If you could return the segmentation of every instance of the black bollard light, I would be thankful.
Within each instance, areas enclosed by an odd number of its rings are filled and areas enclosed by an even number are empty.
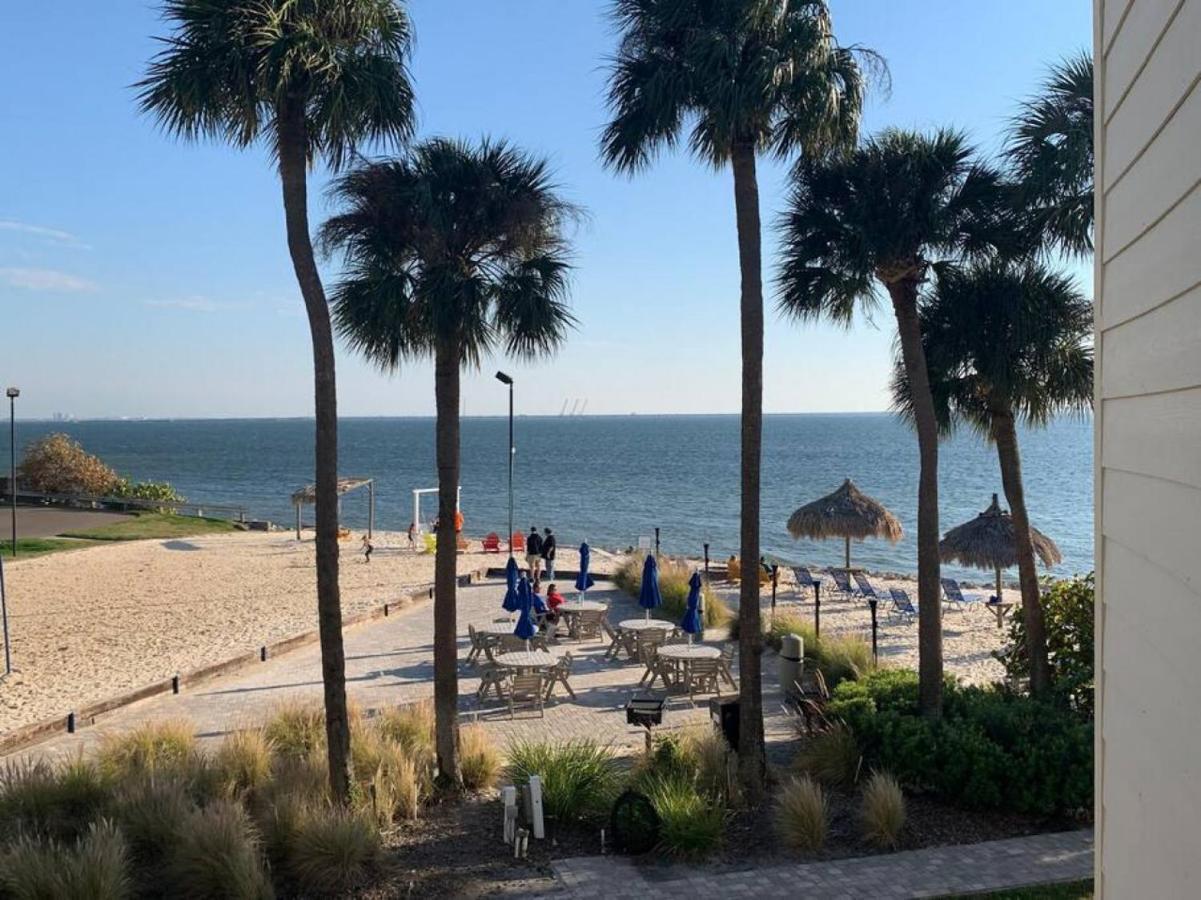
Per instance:
[[[815,638],[820,638],[820,581],[816,581],[814,586],[815,594],[814,614],[815,622]]]
[[[655,555],[657,559],[660,554],[660,528],[655,526]]]
[[[878,664],[877,620],[877,599],[871,598],[869,602],[871,617],[872,643],[873,660]]]
[[[178,695],[180,691],[180,676],[177,674],[172,677],[172,694]]]
[[[710,552],[710,544],[706,541],[703,546],[704,550],[704,571],[706,580],[708,580],[709,574]]]
[[[778,564],[772,564],[771,569],[771,584],[772,588],[771,605],[773,624],[777,600],[778,574]]]

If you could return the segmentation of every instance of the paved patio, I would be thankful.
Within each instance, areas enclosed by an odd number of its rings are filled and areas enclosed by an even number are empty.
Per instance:
[[[114,711],[73,735],[62,734],[13,755],[58,757],[92,748],[107,734],[129,730],[151,720],[185,719],[193,723],[202,741],[216,741],[229,732],[259,724],[282,702],[321,701],[319,646],[313,644],[174,695],[163,695]],[[570,651],[576,660],[571,682],[578,698],[572,702],[560,688],[540,718],[536,711],[520,710],[514,719],[494,697],[480,704],[474,695],[479,682],[473,667],[460,662],[460,708],[465,722],[480,721],[502,745],[514,738],[590,738],[632,751],[644,744],[644,731],[627,726],[623,707],[642,674],[642,667],[623,658],[619,663],[603,658],[608,641],[580,643],[562,640],[555,651]],[[432,697],[432,602],[427,601],[346,631],[347,683],[349,698],[367,713]],[[468,652],[467,625],[483,626],[502,614],[503,581],[487,581],[458,590],[459,657],[462,662]],[[781,753],[796,735],[780,706],[773,661],[765,660],[765,706],[769,739]],[[700,697],[694,707],[685,696],[671,698],[663,727],[671,730],[707,720],[707,702]],[[609,602],[611,622],[644,615],[634,600],[618,590],[592,590],[588,597]]]
[[[926,898],[1086,879],[1093,875],[1093,834],[1090,829],[973,844],[923,849],[876,856],[794,865],[762,867],[722,873],[679,866],[647,868],[620,857],[586,857],[552,863],[560,889],[542,896],[570,897],[579,900],[645,900],[649,898],[791,898],[809,896],[832,900],[878,900],[884,898]]]

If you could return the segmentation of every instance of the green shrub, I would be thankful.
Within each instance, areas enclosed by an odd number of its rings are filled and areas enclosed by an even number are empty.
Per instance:
[[[19,900],[123,900],[133,894],[125,843],[119,831],[110,822],[92,823],[81,839],[70,849],[52,841],[24,836],[7,848],[0,859],[0,883],[4,895]]]
[[[367,812],[326,807],[310,807],[299,814],[290,838],[287,867],[289,877],[306,892],[324,896],[343,895],[364,884],[379,859],[382,844],[379,830]]]
[[[841,725],[836,726],[813,737],[798,753],[794,761],[794,766],[798,772],[809,775],[821,782],[833,786],[845,786],[858,781],[862,757],[857,741],[848,728]]]
[[[158,879],[163,863],[176,842],[183,823],[196,808],[184,783],[177,778],[163,777],[144,777],[130,780],[118,787],[114,807],[114,817],[129,845],[131,855],[139,870],[139,880],[149,885]]]
[[[808,620],[794,613],[784,611],[769,619],[765,627],[764,644],[779,653],[785,635],[796,634],[802,638],[804,657],[807,663],[818,666],[830,689],[845,680],[855,680],[876,669],[869,639],[862,635],[853,633],[827,634],[819,638]],[[735,617],[729,624],[729,640],[739,641],[740,623]]]
[[[663,603],[659,614],[668,619],[681,619],[685,613],[690,581],[694,570],[688,563],[660,555],[659,560],[659,587]],[[635,598],[640,594],[642,571],[646,555],[642,552],[634,552],[626,556],[618,566],[613,577],[617,586]],[[702,589],[702,607],[705,628],[718,628],[727,624],[733,617],[730,607],[706,583]]]
[[[56,767],[44,761],[8,762],[0,771],[0,836],[23,834],[69,842],[81,837],[92,822],[105,813],[111,804],[112,784],[92,762],[78,758]]]
[[[276,709],[264,728],[264,734],[276,754],[294,759],[308,757],[317,751],[323,751],[326,745],[325,717],[321,705],[292,703],[282,705]]]
[[[642,780],[642,788],[651,801],[660,820],[660,848],[673,855],[690,858],[702,857],[712,852],[720,845],[724,833],[726,813],[719,801],[702,793],[693,779],[684,776],[654,774]]]
[[[693,784],[706,797],[726,804],[736,799],[737,781],[730,776],[730,766],[734,755],[720,732],[710,725],[698,725],[678,732],[661,734],[655,737],[650,755],[641,754],[632,773],[631,783],[635,790],[646,792],[649,784],[666,779],[684,780]]]
[[[97,760],[102,772],[118,781],[146,775],[165,774],[193,777],[203,761],[198,751],[193,727],[189,723],[181,721],[166,721],[143,725],[128,733],[112,735],[103,740],[97,752]]]
[[[828,805],[824,792],[819,784],[807,776],[802,775],[788,780],[781,787],[776,808],[774,821],[777,834],[782,842],[792,848],[807,851],[818,851],[825,843],[828,825]]]
[[[496,783],[503,765],[500,754],[481,725],[470,725],[461,728],[459,738],[460,764],[464,785],[468,790],[483,790],[491,787]]]
[[[906,670],[880,670],[858,681],[847,681],[836,688],[827,712],[845,721],[855,736],[868,766],[890,770],[904,784],[970,807],[1040,814],[1070,813],[1091,807],[1093,794],[1093,724],[1053,703],[1038,701],[1000,688],[961,687],[949,679],[945,687],[943,717],[933,722],[919,713],[917,674]]]
[[[1044,612],[1047,646],[1055,693],[1070,708],[1091,719],[1094,709],[1094,654],[1095,586],[1093,573],[1075,579],[1056,582],[1041,599]],[[1009,643],[1006,649],[996,654],[1011,680],[1023,680],[1029,678],[1029,663],[1025,646],[1025,622],[1021,614],[1009,618]]]
[[[896,779],[887,773],[875,772],[865,782],[862,794],[861,821],[865,840],[878,847],[895,850],[906,818],[906,807],[903,793]]]
[[[232,801],[216,800],[204,808],[192,811],[182,822],[167,861],[165,886],[169,896],[191,900],[259,900],[273,895],[261,856],[258,837],[243,809]]]
[[[603,811],[616,795],[618,779],[613,750],[589,740],[561,742],[518,740],[510,745],[507,755],[509,760],[508,775],[516,784],[526,784],[532,774],[541,777],[544,809],[548,815],[561,820],[575,819]]]

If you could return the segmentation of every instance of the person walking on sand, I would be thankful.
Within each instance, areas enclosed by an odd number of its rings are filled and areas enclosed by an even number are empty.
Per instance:
[[[365,533],[362,537],[362,549],[365,563],[370,563],[371,555],[374,549],[373,545],[369,537]]]
[[[411,521],[407,531],[408,546],[410,550],[415,549],[415,539],[416,523]]]
[[[531,526],[526,542],[526,560],[532,580],[538,578],[541,566],[543,541],[537,530],[536,526]]]
[[[547,527],[544,530],[544,536],[542,540],[541,557],[545,564],[545,577],[549,581],[555,578],[555,559],[557,544],[551,528]]]

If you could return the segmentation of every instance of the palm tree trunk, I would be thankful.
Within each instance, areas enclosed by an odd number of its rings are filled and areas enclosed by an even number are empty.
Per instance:
[[[460,474],[460,361],[458,344],[449,340],[439,342],[435,354],[436,448],[439,505],[435,567],[434,622],[434,690],[436,725],[435,746],[440,781],[447,787],[457,789],[461,782],[458,752],[457,624],[456,619],[457,557],[455,522]]]
[[[289,251],[307,311],[313,351],[315,402],[315,492],[317,599],[330,784],[333,797],[342,804],[350,801],[350,739],[345,682],[345,665],[339,583],[337,488],[337,407],[334,346],[328,307],[313,252],[307,214],[307,134],[302,109],[284,103],[279,110],[279,163]]]
[[[761,623],[758,561],[760,557],[760,487],[764,321],[761,267],[761,230],[754,144],[740,143],[733,148],[732,160],[741,281],[740,299],[742,372],[740,550],[742,565],[739,606],[740,644],[739,680],[740,684],[739,757],[740,779],[750,800],[762,795],[766,769],[761,679]]]
[[[1030,687],[1033,694],[1043,694],[1050,686],[1050,672],[1046,639],[1045,622],[1038,584],[1028,516],[1025,503],[1020,457],[1013,414],[1009,408],[993,409],[992,422],[993,436],[997,447],[1003,487],[1012,517],[1015,535],[1026,645],[1030,669]]]
[[[919,701],[921,710],[928,718],[940,718],[942,709],[943,676],[940,583],[938,484],[938,429],[917,310],[918,275],[909,275],[886,283],[894,309],[906,376],[910,390],[919,448],[920,463],[917,531],[919,615]]]

